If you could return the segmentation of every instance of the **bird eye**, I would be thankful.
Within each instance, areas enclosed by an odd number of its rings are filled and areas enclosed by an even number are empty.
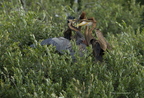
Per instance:
[[[67,19],[67,23],[70,23],[69,19],[68,21]]]

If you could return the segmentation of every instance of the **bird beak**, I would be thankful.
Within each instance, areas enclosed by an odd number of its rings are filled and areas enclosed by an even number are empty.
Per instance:
[[[84,21],[79,24],[76,25],[78,26],[83,26],[88,25],[89,22],[86,22]]]

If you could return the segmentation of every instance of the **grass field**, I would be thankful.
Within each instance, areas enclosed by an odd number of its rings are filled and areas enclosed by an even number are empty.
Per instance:
[[[144,6],[137,3],[133,0],[128,1],[122,0],[93,0],[83,1],[79,4],[77,3],[71,4],[70,1],[72,0],[20,0],[25,1],[23,5],[19,0],[2,0],[0,3],[0,98],[144,98],[144,15],[143,17],[144,10]],[[38,43],[45,39],[54,37],[63,36],[63,33],[67,27],[66,22],[67,15],[71,15],[77,17],[82,11],[86,12],[88,17],[94,17],[97,21],[97,26],[103,33],[108,42],[110,43],[113,48],[109,51],[105,52],[104,59],[102,63],[98,62],[94,62],[94,60],[91,47],[88,47],[88,53],[84,57],[80,57],[76,55],[77,62],[73,63],[71,58],[68,54],[60,55],[55,52],[55,47],[49,46],[40,46]],[[28,46],[32,44],[38,44],[37,48],[31,48]]]

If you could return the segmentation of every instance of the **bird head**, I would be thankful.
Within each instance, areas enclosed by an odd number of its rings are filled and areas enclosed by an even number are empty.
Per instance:
[[[78,18],[72,17],[74,16],[69,16],[67,17],[68,23],[73,21],[74,22],[76,23],[81,22],[82,19],[86,19],[86,13],[84,12],[82,12],[79,16]]]
[[[71,23],[69,22],[75,23],[76,21],[75,17],[72,16],[68,16],[67,19],[67,23]]]

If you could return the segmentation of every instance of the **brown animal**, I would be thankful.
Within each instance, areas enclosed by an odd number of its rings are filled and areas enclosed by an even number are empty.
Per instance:
[[[96,19],[95,21],[94,17],[90,18],[81,20],[81,23],[77,25],[80,26],[86,26],[85,33],[84,33],[87,44],[88,47],[91,43],[93,50],[93,54],[95,58],[96,61],[102,61],[103,59],[104,51],[107,51],[105,50],[110,49],[110,45],[105,39],[101,31],[97,29],[95,29],[96,25]],[[92,35],[92,33],[94,30],[98,39],[96,40]],[[92,26],[91,28],[89,27]]]

